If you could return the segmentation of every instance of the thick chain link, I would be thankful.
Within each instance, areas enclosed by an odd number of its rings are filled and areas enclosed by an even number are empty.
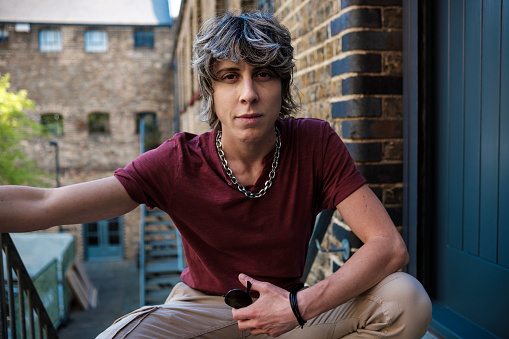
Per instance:
[[[237,188],[241,192],[248,198],[259,198],[263,196],[266,192],[272,185],[272,180],[275,178],[276,170],[278,166],[281,144],[281,139],[280,132],[276,126],[276,144],[274,156],[270,173],[269,174],[269,179],[265,183],[265,187],[261,189],[258,193],[254,193],[247,191],[234,175],[232,171],[229,167],[224,153],[222,149],[221,136],[222,138],[222,131],[219,131],[216,137],[216,145],[217,153],[221,162],[222,166],[230,180]]]

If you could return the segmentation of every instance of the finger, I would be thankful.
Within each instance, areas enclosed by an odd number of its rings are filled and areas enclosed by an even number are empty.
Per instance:
[[[256,280],[245,274],[241,273],[240,273],[238,277],[239,281],[243,284],[244,287],[247,287],[247,282],[249,281],[253,285]]]

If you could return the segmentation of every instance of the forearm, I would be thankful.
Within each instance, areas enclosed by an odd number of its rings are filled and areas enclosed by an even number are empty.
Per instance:
[[[359,295],[376,284],[388,275],[403,267],[408,262],[408,254],[404,244],[400,239],[382,238],[373,239],[364,245],[336,272],[326,279],[307,289],[303,290],[297,294],[298,303],[300,312],[305,320],[310,319],[326,311],[338,306]]]
[[[23,232],[46,228],[50,226],[45,220],[49,214],[43,203],[46,194],[49,189],[45,189],[32,187],[18,186],[0,186],[0,224],[2,232]]]
[[[52,189],[46,189],[18,186],[0,186],[0,232],[24,232],[38,230],[58,225],[82,223],[112,218],[127,213],[138,205],[131,199],[123,187],[116,178],[110,177],[104,179]]]

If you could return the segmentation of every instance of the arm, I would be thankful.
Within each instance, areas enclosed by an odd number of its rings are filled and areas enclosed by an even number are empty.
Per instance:
[[[57,188],[50,188],[46,189],[21,186],[0,186],[0,232],[24,232],[45,229],[52,226],[88,222],[112,218],[127,213],[139,205],[131,199],[120,182],[114,176],[103,179]]]
[[[408,261],[408,254],[404,242],[382,204],[368,186],[363,186],[353,193],[338,205],[337,208],[354,233],[365,243],[337,272],[313,286],[298,293],[297,296],[299,309],[304,320],[308,320],[349,300],[370,288],[387,276],[404,266]],[[243,330],[252,329],[251,334],[266,333],[273,336],[277,336],[290,330],[297,326],[297,321],[291,310],[289,303],[289,293],[271,284],[256,281],[242,274],[239,279],[244,283],[248,280],[254,283],[252,289],[260,292],[260,298],[252,305],[243,309],[233,310],[234,319],[239,320],[239,328]]]

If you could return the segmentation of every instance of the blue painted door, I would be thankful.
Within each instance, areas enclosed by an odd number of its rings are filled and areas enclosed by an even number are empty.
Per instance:
[[[433,98],[434,130],[429,132],[434,139],[433,162],[434,185],[432,194],[433,216],[436,243],[430,245],[435,251],[433,266],[433,282],[434,316],[437,321],[462,338],[485,338],[494,337],[509,338],[506,322],[509,306],[509,25],[509,1],[435,0],[432,11],[433,21],[433,64],[431,94]]]
[[[123,256],[122,217],[90,223],[84,225],[85,250],[87,259],[90,260],[117,259],[121,259]]]

